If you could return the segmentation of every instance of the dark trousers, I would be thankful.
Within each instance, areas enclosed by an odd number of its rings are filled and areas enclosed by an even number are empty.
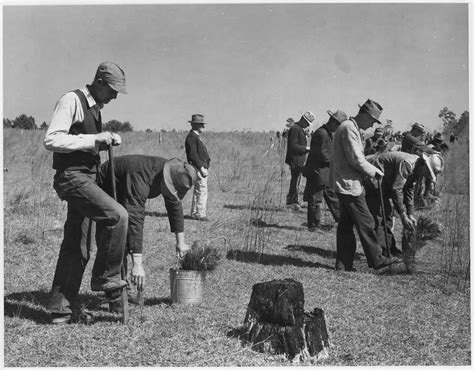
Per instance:
[[[55,176],[54,187],[60,198],[68,203],[67,217],[64,227],[64,237],[60,250],[53,281],[52,292],[48,306],[49,311],[56,313],[71,313],[71,308],[77,297],[80,287],[84,271],[90,257],[90,244],[84,241],[91,238],[82,238],[84,217],[86,217],[96,222],[97,228],[96,238],[97,246],[97,252],[92,272],[92,280],[101,285],[114,284],[121,281],[121,267],[124,256],[128,221],[128,214],[124,207],[117,202],[100,188],[96,183],[96,174],[77,171],[58,171]]]
[[[333,190],[329,188],[325,185],[318,186],[316,189],[311,186],[311,181],[309,177],[307,180],[304,196],[304,200],[308,202],[307,217],[307,223],[309,228],[319,226],[321,219],[321,208],[323,197],[335,221],[338,222],[340,214],[339,205],[339,201],[336,194]]]
[[[299,178],[301,174],[303,168],[298,166],[294,167],[290,167],[291,175],[290,185],[288,194],[287,195],[287,200],[286,204],[289,205],[298,203],[298,186]]]
[[[394,222],[394,209],[390,200],[387,196],[389,193],[389,189],[383,189],[384,208],[385,214],[385,220],[383,220],[379,192],[377,188],[371,184],[366,185],[366,199],[368,207],[374,220],[375,225],[374,229],[378,236],[378,238],[381,243],[386,255],[387,245],[385,238],[384,225],[386,225],[388,243],[389,245],[391,255],[402,253],[396,245],[396,241],[392,230]]]
[[[380,242],[374,230],[375,224],[366,202],[364,194],[358,196],[354,196],[336,193],[339,199],[340,211],[340,217],[337,229],[336,244],[337,251],[336,252],[337,259],[336,264],[342,263],[347,271],[352,268],[356,249],[356,241],[354,231],[354,226],[358,233],[367,261],[369,267],[375,267],[381,264],[384,259]]]

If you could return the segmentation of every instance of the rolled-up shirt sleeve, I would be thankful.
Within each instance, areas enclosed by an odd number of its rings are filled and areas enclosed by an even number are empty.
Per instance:
[[[75,93],[69,92],[62,97],[57,103],[54,109],[51,121],[45,136],[44,143],[45,148],[50,151],[66,153],[81,150],[86,151],[96,149],[95,135],[91,134],[85,134],[73,135],[69,134],[70,129],[73,124],[77,122],[81,122],[84,118],[81,104],[79,99]]]

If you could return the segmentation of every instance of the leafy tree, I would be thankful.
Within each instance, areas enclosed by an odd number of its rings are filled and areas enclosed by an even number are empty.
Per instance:
[[[44,120],[40,127],[41,130],[45,130],[49,127],[48,126]]]
[[[147,133],[151,133],[152,131],[152,130],[148,128],[144,131]]]
[[[447,107],[445,107],[439,112],[439,116],[442,120],[444,128],[445,127],[452,127],[455,125],[456,121],[456,114]]]
[[[13,124],[13,123],[10,119],[6,118],[3,118],[3,128],[11,128]]]
[[[469,124],[469,113],[468,111],[464,111],[458,121],[455,128],[455,131],[458,133],[464,130]]]
[[[133,128],[131,124],[127,121],[123,122],[123,123],[117,120],[113,120],[109,121],[103,125],[103,129],[104,131],[117,132],[126,132],[133,131]]]
[[[33,117],[29,117],[25,114],[21,114],[21,115],[14,119],[12,127],[15,128],[23,129],[28,130],[33,129],[37,129],[37,125],[35,124],[35,120]]]

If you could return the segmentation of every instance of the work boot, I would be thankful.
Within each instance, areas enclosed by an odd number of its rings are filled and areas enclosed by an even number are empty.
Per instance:
[[[385,267],[387,267],[394,264],[401,263],[402,261],[402,260],[396,257],[392,257],[390,258],[384,258],[381,263],[377,264],[379,265],[374,266],[374,270],[379,270]]]
[[[116,290],[120,290],[128,284],[125,280],[120,280],[105,282],[101,279],[93,277],[91,281],[91,290],[94,291],[101,291],[108,292]]]
[[[51,313],[51,324],[56,325],[60,325],[74,323],[78,323],[88,325],[94,324],[94,318],[93,314],[89,311],[81,307],[71,313]]]

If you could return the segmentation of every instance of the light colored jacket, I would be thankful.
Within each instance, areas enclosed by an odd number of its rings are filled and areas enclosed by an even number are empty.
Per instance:
[[[365,159],[363,139],[356,122],[352,117],[342,123],[334,133],[333,144],[333,160],[330,169],[330,177],[329,182],[330,186],[338,193],[356,196],[360,196],[363,192],[363,179],[365,176],[374,177],[378,169]]]

